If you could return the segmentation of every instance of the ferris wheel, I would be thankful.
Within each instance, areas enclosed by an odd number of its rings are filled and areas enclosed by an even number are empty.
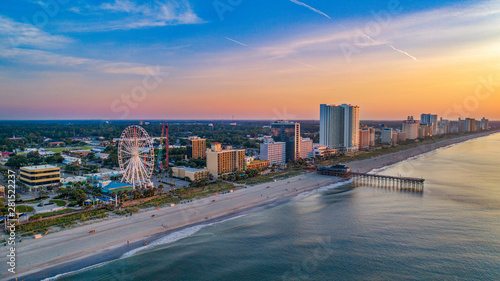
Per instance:
[[[140,188],[151,184],[150,178],[154,168],[154,152],[153,143],[147,132],[141,126],[133,125],[126,128],[121,135],[118,148],[118,159],[120,168],[123,172],[123,176],[122,181],[131,184],[136,188]]]

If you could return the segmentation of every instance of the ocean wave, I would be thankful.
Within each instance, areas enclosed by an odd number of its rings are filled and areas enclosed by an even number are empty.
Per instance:
[[[125,253],[117,259],[112,260],[93,265],[77,270],[59,274],[55,276],[43,279],[42,281],[53,281],[65,276],[72,275],[83,272],[89,270],[101,267],[115,261],[131,257],[138,253],[142,252],[157,246],[170,244],[193,235],[200,231],[202,229],[206,227],[225,222],[245,216],[245,214],[241,214],[236,216],[227,218],[219,221],[215,221],[210,223],[200,224],[185,228],[178,231],[175,231],[163,237],[158,239],[147,245],[132,250]]]
[[[46,278],[41,281],[51,281],[56,280],[60,278],[65,276],[72,275],[89,270],[96,268],[98,268],[108,264],[109,263],[113,261],[108,261],[100,263],[97,264],[82,268],[77,270],[59,274],[55,276]]]
[[[163,237],[158,239],[147,245],[134,249],[123,254],[120,258],[121,259],[130,257],[138,253],[161,245],[165,245],[170,244],[187,237],[194,235],[202,229],[206,227],[236,219],[245,216],[243,215],[236,216],[213,222],[205,224],[200,224],[185,228],[181,230],[173,232]]]

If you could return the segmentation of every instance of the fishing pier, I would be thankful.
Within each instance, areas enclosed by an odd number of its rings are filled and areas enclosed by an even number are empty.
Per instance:
[[[412,191],[419,192],[423,192],[425,179],[406,177],[399,177],[389,176],[355,172],[351,172],[349,168],[343,165],[335,165],[331,166],[323,167],[318,168],[318,173],[325,175],[336,176],[342,177],[348,179],[352,179],[355,184],[383,187],[395,188],[395,189]]]

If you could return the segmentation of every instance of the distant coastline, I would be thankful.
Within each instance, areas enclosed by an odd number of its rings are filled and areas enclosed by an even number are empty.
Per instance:
[[[20,245],[19,260],[21,266],[15,276],[5,275],[0,276],[0,280],[8,280],[17,277],[21,277],[25,280],[38,280],[56,275],[57,273],[73,271],[99,263],[118,258],[124,253],[136,248],[143,246],[143,239],[149,243],[166,235],[197,224],[205,224],[241,214],[258,207],[272,206],[289,201],[301,193],[314,190],[341,181],[341,179],[310,173],[305,173],[298,176],[274,182],[260,184],[220,196],[213,196],[197,200],[189,204],[172,207],[164,207],[159,210],[148,210],[127,218],[118,218],[111,220],[99,222],[51,234],[37,240],[25,240]],[[366,172],[385,167],[434,150],[470,140],[498,133],[500,131],[491,131],[449,139],[367,159],[354,161],[346,164],[352,169]],[[89,227],[97,232],[89,235]],[[0,262],[4,262],[5,257],[1,257]],[[164,222],[168,227],[161,227]]]

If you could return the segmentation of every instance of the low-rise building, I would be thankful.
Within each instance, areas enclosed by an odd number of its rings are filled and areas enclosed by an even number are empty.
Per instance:
[[[71,183],[72,184],[78,183],[78,182],[82,184],[87,184],[87,177],[77,176],[73,177],[61,178],[61,184],[63,185],[67,185]]]
[[[107,180],[108,181],[102,181],[97,184],[98,187],[100,187],[102,192],[108,194],[108,195],[114,192],[118,194],[119,191],[126,192],[134,190],[134,189],[133,185],[126,183],[119,182]]]
[[[68,152],[69,155],[73,157],[83,158],[87,158],[88,154],[92,151],[90,150],[72,150]]]
[[[41,165],[37,166],[28,166],[20,168],[20,172],[19,181],[24,184],[28,187],[30,191],[34,188],[37,188],[50,186],[59,185],[60,181],[60,168],[56,166],[50,165]]]
[[[188,167],[172,167],[172,175],[175,177],[179,178],[183,178],[187,177],[192,181],[208,178],[208,176],[209,172],[205,169],[199,169]]]
[[[86,174],[82,175],[87,178],[90,181],[95,181],[110,180],[112,176],[113,177],[117,177],[122,175],[123,173],[123,171],[112,171],[108,172],[98,173]]]
[[[7,157],[0,157],[0,165],[4,165],[8,162],[9,158]]]
[[[106,160],[109,156],[111,154],[103,153],[95,153],[95,157],[101,160]]]
[[[42,148],[38,150],[38,152],[41,157],[45,157],[52,156],[56,155],[56,153],[52,151],[50,151],[46,150]]]
[[[64,160],[63,159],[63,164],[71,164],[75,163],[80,165],[81,163],[81,159],[79,158],[66,155],[62,155],[62,156]]]
[[[315,157],[318,156],[323,157],[337,154],[337,149],[328,147],[328,146],[318,144],[314,144],[313,148],[313,152]]]
[[[270,164],[270,161],[268,160],[254,160],[246,164],[246,169],[250,170],[255,169],[267,168]]]

